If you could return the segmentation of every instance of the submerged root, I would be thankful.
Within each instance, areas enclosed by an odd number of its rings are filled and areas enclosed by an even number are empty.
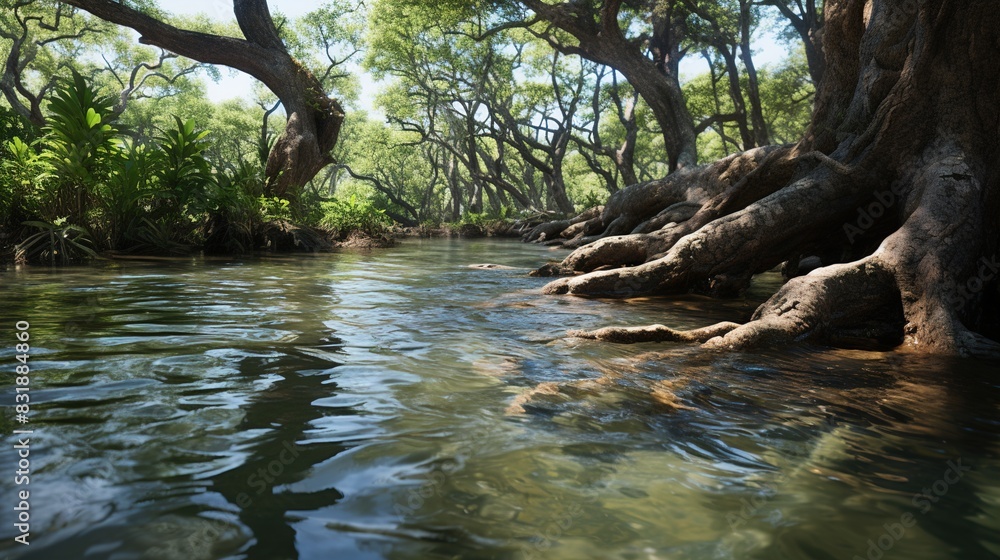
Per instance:
[[[568,336],[578,338],[598,340],[616,343],[627,344],[650,342],[705,342],[710,339],[723,335],[732,330],[741,327],[736,323],[724,322],[704,328],[684,331],[675,330],[659,324],[645,327],[608,327],[592,331],[573,330],[568,332]]]
[[[869,259],[858,262],[836,265],[815,270],[808,275],[791,280],[757,310],[751,321],[705,343],[706,348],[740,349],[764,345],[772,345],[806,340],[850,346],[873,346],[898,344],[902,323],[902,310],[894,278],[886,269]]]
[[[505,410],[506,415],[518,415],[527,413],[526,406],[533,404],[537,406],[543,403],[553,404],[566,401],[587,403],[599,406],[619,407],[623,402],[651,402],[659,412],[672,412],[695,409],[684,402],[683,395],[693,377],[671,379],[651,380],[636,376],[637,368],[625,364],[617,364],[613,367],[604,367],[604,373],[599,377],[558,383],[554,382],[543,382],[517,396]]]
[[[522,414],[526,412],[524,405],[528,403],[534,398],[539,395],[558,395],[560,391],[557,383],[551,382],[544,382],[529,390],[517,396],[505,410],[505,414],[509,415]]]

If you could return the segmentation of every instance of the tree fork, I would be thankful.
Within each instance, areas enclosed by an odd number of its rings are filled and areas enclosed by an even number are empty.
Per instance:
[[[287,116],[286,128],[270,152],[265,170],[269,195],[295,199],[299,189],[333,160],[329,154],[336,144],[345,116],[344,110],[338,101],[327,96],[317,78],[290,55],[279,37],[265,0],[234,0],[234,13],[245,39],[215,35],[181,29],[156,19],[122,3],[109,0],[62,0],[66,4],[80,8],[104,20],[133,29],[140,34],[139,42],[156,46],[203,63],[224,65],[246,73],[261,81],[282,100]]]

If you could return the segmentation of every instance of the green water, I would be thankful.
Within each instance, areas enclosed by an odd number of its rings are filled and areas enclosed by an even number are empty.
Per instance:
[[[686,345],[617,346],[562,338],[567,329],[657,322],[686,328],[746,317],[775,282],[762,279],[746,301],[711,301],[693,296],[635,301],[604,301],[539,295],[545,280],[526,277],[525,271],[558,254],[512,241],[412,241],[390,251],[238,261],[135,262],[60,270],[33,269],[0,271],[0,363],[13,370],[15,321],[30,321],[32,352],[31,546],[14,543],[13,375],[2,377],[5,450],[0,455],[0,554],[14,558],[495,559],[974,559],[1000,556],[1000,368],[972,361],[802,347],[753,353],[707,353]],[[468,264],[501,263],[521,270],[477,270]]]

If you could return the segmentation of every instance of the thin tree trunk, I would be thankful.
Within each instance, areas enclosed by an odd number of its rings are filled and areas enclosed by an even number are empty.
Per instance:
[[[757,72],[752,57],[752,53],[750,45],[751,37],[751,2],[747,0],[740,0],[740,58],[744,65],[747,75],[747,94],[750,105],[750,115],[756,146],[770,145],[770,140],[766,123],[764,119]]]

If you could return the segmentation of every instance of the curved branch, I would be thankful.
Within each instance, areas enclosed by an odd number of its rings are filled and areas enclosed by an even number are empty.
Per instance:
[[[413,219],[387,212],[385,213],[404,226],[411,227],[417,226],[419,214],[413,206],[404,200],[400,198],[387,187],[377,178],[373,176],[361,174],[356,172],[347,164],[339,164],[334,168],[344,170],[353,178],[370,183],[375,188],[387,196],[391,202],[399,206],[408,212]]]
[[[278,77],[266,62],[274,61],[275,49],[287,55],[282,44],[266,40],[267,36],[253,32],[256,27],[251,27],[252,40],[240,39],[181,29],[156,19],[124,4],[110,0],[62,0],[67,4],[83,9],[104,20],[130,28],[140,33],[140,43],[157,46],[183,56],[209,64],[218,64],[244,71],[272,87]],[[234,7],[242,2],[236,0]],[[265,40],[261,44],[255,40]]]

